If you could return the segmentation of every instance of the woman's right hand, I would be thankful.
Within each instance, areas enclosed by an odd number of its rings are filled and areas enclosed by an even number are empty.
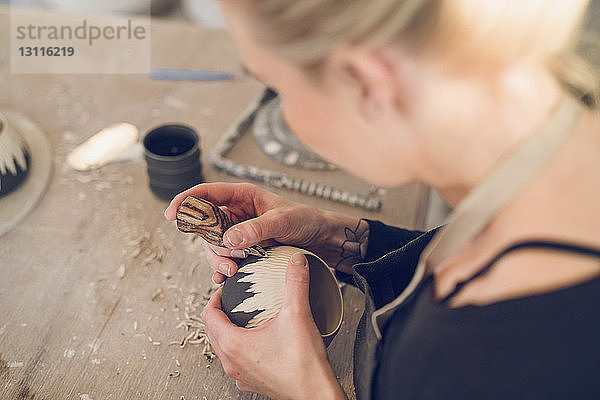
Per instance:
[[[237,270],[237,265],[231,258],[245,258],[245,253],[240,250],[258,244],[264,246],[283,244],[298,246],[314,252],[324,258],[333,251],[332,258],[338,258],[342,248],[335,249],[336,244],[328,245],[328,239],[335,230],[344,231],[344,225],[336,230],[335,225],[342,223],[349,218],[353,221],[358,221],[353,218],[337,214],[332,218],[330,213],[287,200],[275,194],[251,184],[243,183],[238,184],[228,183],[208,183],[195,186],[177,195],[165,211],[165,217],[169,220],[175,220],[178,207],[187,196],[193,196],[203,198],[221,207],[228,215],[235,225],[226,231],[224,237],[225,248],[204,243],[208,262],[215,271],[213,278],[214,283],[222,283],[226,276],[232,276]]]

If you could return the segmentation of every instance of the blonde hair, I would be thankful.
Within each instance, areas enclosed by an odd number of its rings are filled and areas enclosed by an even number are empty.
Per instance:
[[[473,66],[500,65],[522,58],[535,58],[543,60],[559,81],[592,108],[600,109],[600,35],[591,29],[600,19],[599,1],[595,0],[587,13],[589,27],[582,32],[590,0],[319,0],[249,0],[256,22],[258,38],[281,56],[306,66],[321,65],[336,46],[347,44],[376,48],[400,41],[409,44],[417,51],[440,55],[452,60]]]

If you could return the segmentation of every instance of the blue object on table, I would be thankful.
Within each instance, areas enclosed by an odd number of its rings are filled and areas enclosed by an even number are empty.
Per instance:
[[[161,80],[186,81],[207,81],[230,80],[235,79],[234,73],[223,71],[195,70],[175,69],[152,69],[150,72],[150,79]]]

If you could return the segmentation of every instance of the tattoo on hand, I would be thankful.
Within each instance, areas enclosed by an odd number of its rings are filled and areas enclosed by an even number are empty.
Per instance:
[[[336,266],[336,269],[341,264],[347,261],[351,261],[354,263],[364,260],[367,251],[369,231],[369,223],[364,219],[360,219],[355,229],[353,230],[347,227],[344,229],[345,239],[341,246],[341,256],[340,260]]]

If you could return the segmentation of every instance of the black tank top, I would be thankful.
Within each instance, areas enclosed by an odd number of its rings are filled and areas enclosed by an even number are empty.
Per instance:
[[[506,248],[470,278],[458,284],[454,290],[440,302],[434,301],[433,276],[428,277],[407,307],[398,309],[386,329],[379,353],[379,360],[372,388],[373,399],[505,399],[512,398],[535,399],[600,399],[600,298],[600,277],[567,288],[536,295],[502,301],[484,306],[448,307],[447,302],[468,283],[484,275],[503,257],[515,251],[527,249],[543,249],[566,252],[600,258],[600,250],[574,244],[545,241],[526,241]]]

